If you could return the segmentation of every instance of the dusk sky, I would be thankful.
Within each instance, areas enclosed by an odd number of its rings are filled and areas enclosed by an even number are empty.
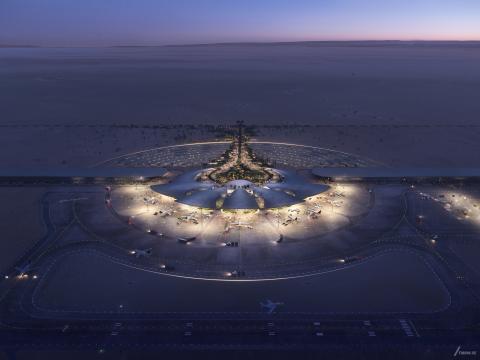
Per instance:
[[[224,42],[298,41],[308,40],[480,40],[480,0],[314,0],[220,0],[0,0],[0,44],[19,45],[64,46],[155,45]]]

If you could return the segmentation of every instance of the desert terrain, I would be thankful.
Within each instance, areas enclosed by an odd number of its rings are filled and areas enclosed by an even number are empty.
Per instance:
[[[62,165],[66,166],[91,165],[115,156],[158,146],[223,138],[225,128],[241,119],[252,128],[252,135],[259,140],[285,141],[319,146],[354,153],[392,166],[461,167],[477,166],[480,102],[480,43],[435,43],[369,42],[353,43],[248,44],[163,47],[71,48],[0,48],[0,141],[2,148],[0,163],[4,168],[24,166]]]

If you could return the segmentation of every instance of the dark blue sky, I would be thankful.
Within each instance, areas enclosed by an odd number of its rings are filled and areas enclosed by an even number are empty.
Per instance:
[[[50,46],[97,46],[126,44],[139,45],[154,45],[188,43],[254,41],[335,40],[388,39],[411,40],[480,40],[480,0],[0,0],[0,44],[26,44]]]

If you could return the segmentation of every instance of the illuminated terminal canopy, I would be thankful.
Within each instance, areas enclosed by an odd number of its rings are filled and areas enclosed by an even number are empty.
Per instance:
[[[292,205],[301,202],[305,199],[327,190],[329,186],[309,183],[306,178],[301,177],[294,172],[274,169],[269,161],[255,154],[248,144],[242,130],[243,123],[239,122],[238,136],[233,140],[231,144],[219,158],[209,162],[215,166],[205,169],[185,172],[168,184],[152,186],[152,189],[164,195],[172,197],[181,203],[202,208],[231,210],[240,209],[259,209],[278,208]]]
[[[158,167],[100,167],[96,168],[74,167],[30,167],[28,168],[4,168],[0,169],[0,183],[22,183],[24,184],[47,183],[51,184],[56,183],[86,183],[84,184],[105,183],[141,182],[154,180],[165,176],[168,172],[166,168]]]
[[[202,170],[192,170],[184,173],[174,179],[171,183],[151,186],[153,190],[163,195],[175,198],[177,202],[201,208],[216,209],[259,209],[278,208],[293,205],[301,202],[305,199],[328,190],[329,186],[320,184],[309,183],[304,177],[296,174],[292,171],[276,170],[282,177],[282,182],[268,182],[264,184],[258,185],[246,180],[235,180],[222,185],[216,183],[210,180],[201,180]]]
[[[403,167],[390,168],[384,167],[321,167],[312,169],[312,174],[321,179],[326,179],[336,181],[371,181],[375,180],[390,181],[412,180],[415,181],[421,180],[438,181],[443,179],[456,180],[463,180],[467,179],[476,181],[480,180],[480,169],[476,168],[425,168]]]

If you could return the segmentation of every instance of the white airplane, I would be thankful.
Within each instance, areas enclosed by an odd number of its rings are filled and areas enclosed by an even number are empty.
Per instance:
[[[187,244],[195,240],[197,238],[195,237],[190,237],[186,238],[180,237],[176,240],[178,240],[178,242],[185,244]]]
[[[285,304],[282,302],[273,302],[269,299],[267,299],[266,302],[260,302],[260,306],[267,309],[267,313],[270,314],[274,312],[278,306],[281,306]]]
[[[342,206],[342,202],[336,201],[329,201],[329,203],[333,206],[337,207],[341,207]]]
[[[306,210],[306,214],[312,216],[310,215],[320,214],[321,212],[321,207],[318,205],[311,207]]]
[[[26,265],[19,267],[15,267],[15,269],[19,272],[18,276],[21,278],[26,277],[28,277],[28,273],[33,270],[30,263],[27,263]]]
[[[239,222],[235,222],[231,223],[231,225],[239,227],[244,227],[249,229],[253,229],[253,227],[250,223],[246,223],[238,221]]]
[[[160,215],[160,217],[164,217],[173,215],[173,214],[177,211],[173,209],[169,209],[165,210],[161,210],[159,211]]]
[[[290,214],[287,219],[283,222],[283,226],[284,224],[285,226],[290,224],[291,223],[296,222],[298,221],[298,217],[293,218]]]
[[[151,198],[150,199],[145,197],[143,200],[145,204],[149,204],[154,205],[157,203],[157,200],[154,198],[153,197]]]
[[[194,213],[190,213],[192,214],[189,214],[181,216],[178,217],[178,220],[183,221],[189,222],[190,221],[196,224],[198,224],[198,220]]]
[[[145,257],[151,256],[152,252],[152,249],[150,248],[148,249],[143,250],[137,249],[133,250],[129,253],[136,256],[136,258]]]

